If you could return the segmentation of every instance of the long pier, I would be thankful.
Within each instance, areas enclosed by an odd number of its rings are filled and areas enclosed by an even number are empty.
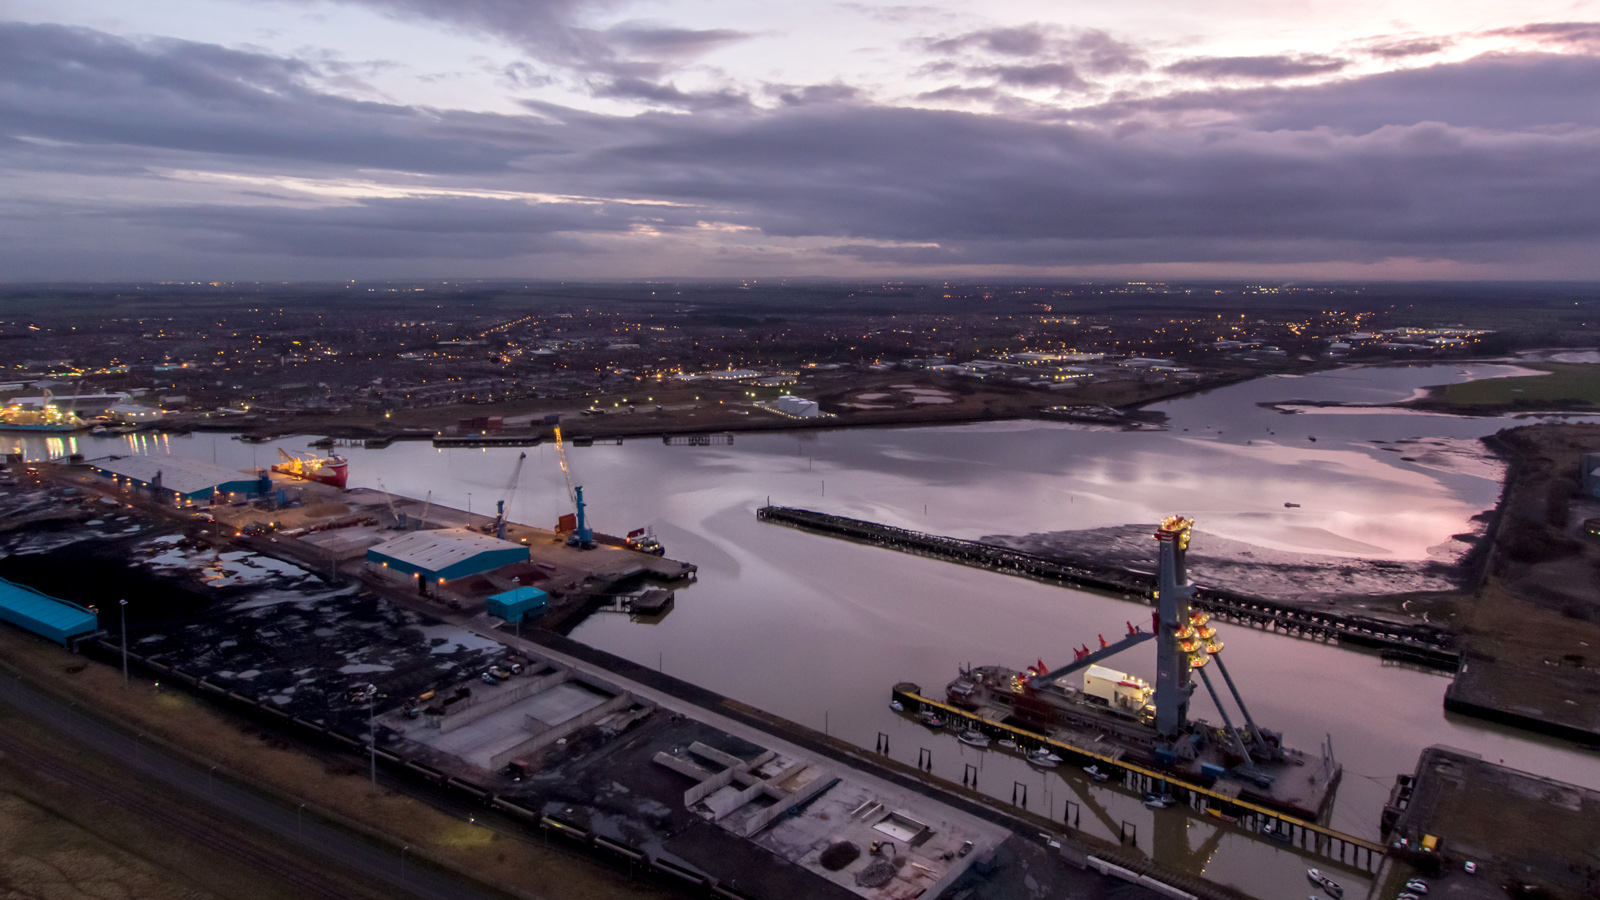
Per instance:
[[[1119,594],[1149,598],[1155,586],[1155,575],[1118,568],[1087,565],[964,539],[955,538],[803,509],[767,505],[757,510],[758,519],[895,550],[1019,576]],[[1311,639],[1400,651],[1408,661],[1453,671],[1459,663],[1459,654],[1450,647],[1451,637],[1441,629],[1390,622],[1372,617],[1307,609],[1225,590],[1199,586],[1191,605],[1222,620]]]
[[[1387,851],[1384,846],[1266,806],[1234,797],[1210,787],[1175,777],[1171,774],[1091,751],[1042,734],[984,718],[964,709],[921,695],[919,686],[909,683],[895,685],[893,696],[909,714],[931,709],[989,735],[1008,734],[1022,746],[1048,747],[1066,752],[1069,759],[1122,772],[1126,784],[1148,791],[1160,782],[1202,813],[1214,806],[1219,814],[1237,815],[1246,828],[1259,831],[1264,824],[1271,823],[1300,848],[1373,872],[1381,865]]]

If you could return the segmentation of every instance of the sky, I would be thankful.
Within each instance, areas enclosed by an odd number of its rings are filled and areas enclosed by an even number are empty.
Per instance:
[[[999,0],[913,4],[787,0],[0,0],[0,281],[514,278],[583,280],[810,276],[872,278],[1600,279],[1600,3],[1532,0]]]

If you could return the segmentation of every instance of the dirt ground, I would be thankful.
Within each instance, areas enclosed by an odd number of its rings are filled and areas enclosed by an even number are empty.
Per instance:
[[[1473,680],[1497,706],[1580,727],[1600,727],[1600,541],[1581,534],[1578,521],[1578,453],[1600,449],[1600,425],[1536,425],[1501,432],[1494,440],[1512,463],[1486,580],[1471,600],[1465,618],[1464,646],[1480,668]]]
[[[274,734],[239,722],[183,692],[157,689],[151,681],[135,677],[132,690],[122,690],[120,672],[84,660],[8,627],[0,627],[0,657],[40,685],[67,694],[134,727],[156,735],[191,752],[293,797],[314,799],[311,810],[318,806],[350,819],[459,870],[475,872],[482,881],[515,892],[554,898],[662,898],[676,896],[652,884],[636,881],[562,848],[541,846],[535,834],[514,835],[463,822],[419,800],[371,785],[357,763],[330,765],[297,750]]]

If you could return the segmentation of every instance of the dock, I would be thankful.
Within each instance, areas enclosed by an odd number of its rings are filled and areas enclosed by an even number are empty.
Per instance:
[[[919,686],[908,682],[895,685],[892,696],[909,714],[931,708],[951,722],[961,721],[965,726],[992,736],[1009,736],[1022,746],[1049,747],[1069,764],[1099,766],[1103,772],[1118,773],[1125,784],[1139,792],[1150,792],[1160,783],[1179,800],[1202,812],[1215,809],[1217,814],[1238,818],[1247,829],[1257,831],[1271,823],[1288,836],[1295,846],[1374,873],[1383,863],[1386,847],[1290,813],[1240,798],[1236,787],[1217,782],[1208,786],[1125,760],[1119,751],[1079,746],[1064,740],[1061,735],[1048,735],[989,719],[976,713],[921,695]]]
[[[1526,885],[1524,896],[1571,900],[1600,896],[1600,792],[1495,764],[1474,753],[1436,745],[1424,751],[1414,774],[1399,776],[1384,815],[1387,839],[1395,856],[1435,879],[1433,890],[1445,896],[1487,896],[1472,891],[1503,884]],[[1477,871],[1471,875],[1464,870],[1469,861]]]
[[[796,527],[811,532],[1012,575],[1132,597],[1148,598],[1155,587],[1155,575],[1118,568],[1094,567],[975,541],[938,535],[804,509],[768,505],[757,509],[758,520]],[[1460,654],[1451,648],[1451,637],[1441,629],[1397,623],[1365,616],[1308,609],[1200,585],[1191,605],[1221,620],[1314,640],[1331,641],[1380,649],[1405,650],[1412,662],[1454,672]]]

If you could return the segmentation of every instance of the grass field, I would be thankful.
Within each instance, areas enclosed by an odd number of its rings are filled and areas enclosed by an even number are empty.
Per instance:
[[[1578,408],[1600,406],[1600,365],[1585,364],[1540,363],[1528,367],[1543,370],[1549,374],[1495,378],[1449,385],[1434,389],[1428,401],[1431,405],[1462,407],[1503,407]]]

